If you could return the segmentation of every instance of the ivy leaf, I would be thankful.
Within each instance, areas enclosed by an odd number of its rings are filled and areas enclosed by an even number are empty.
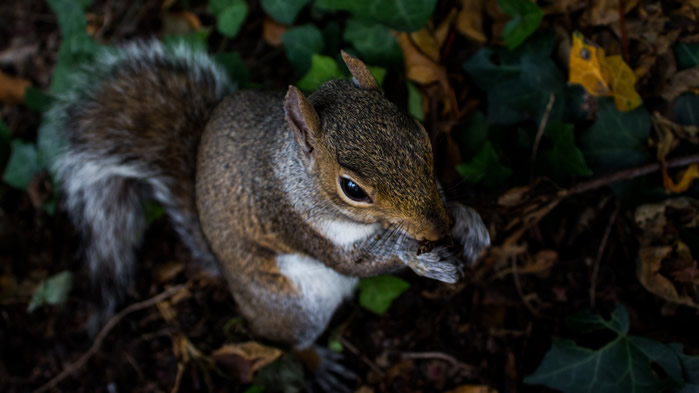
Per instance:
[[[58,305],[65,303],[69,292],[72,286],[72,274],[68,271],[63,271],[41,282],[35,291],[29,304],[27,311],[32,312],[37,308],[45,304]]]
[[[532,38],[514,52],[495,51],[484,47],[464,64],[464,68],[479,87],[487,93],[488,112],[487,110],[488,123],[494,125],[510,125],[528,120],[538,123],[546,110],[551,94],[557,97],[548,118],[553,121],[561,121],[565,112],[565,104],[566,84],[563,75],[550,57],[555,40],[546,34]],[[497,56],[499,65],[492,60]]]
[[[41,90],[37,88],[29,86],[25,91],[24,103],[31,109],[40,112],[45,112],[51,105],[54,99],[52,96],[45,93]]]
[[[511,169],[502,164],[498,154],[493,147],[490,141],[486,141],[480,150],[472,160],[467,163],[459,164],[456,169],[464,179],[472,183],[478,183],[482,181],[488,186],[492,187],[500,185],[506,182],[511,173]]]
[[[504,27],[503,34],[503,38],[508,48],[513,49],[522,44],[530,35],[536,31],[540,24],[543,17],[543,12],[536,4],[529,0],[498,0],[498,3],[505,14],[509,15],[511,18]]]
[[[456,130],[452,134],[459,147],[463,157],[473,157],[481,148],[487,139],[488,133],[488,125],[485,117],[482,112],[478,111],[469,117],[468,121],[465,126]]]
[[[604,98],[598,100],[598,109],[597,118],[594,124],[581,135],[581,148],[587,162],[596,173],[609,172],[642,164],[650,160],[651,156],[647,146],[650,129],[650,120],[647,112],[643,106],[629,112],[622,112],[616,109],[613,99]]]
[[[676,122],[683,125],[699,126],[699,113],[697,113],[697,108],[699,108],[699,96],[691,93],[686,93],[679,96],[675,101],[673,105],[674,117]]]
[[[176,47],[182,45],[190,48],[194,51],[199,51],[206,52],[207,48],[207,43],[209,32],[204,30],[200,30],[184,34],[179,34],[169,35],[163,38],[164,45],[171,50]]]
[[[223,35],[230,38],[236,37],[243,23],[247,16],[248,10],[247,3],[243,0],[219,0],[215,1],[212,1],[209,6],[211,11],[217,16],[217,30]]]
[[[410,284],[403,280],[393,276],[384,275],[361,279],[358,286],[359,290],[359,302],[361,306],[379,315],[383,315],[388,309],[393,301],[410,287]]]
[[[213,55],[215,61],[223,66],[231,80],[237,82],[241,86],[247,87],[250,82],[250,74],[248,69],[241,57],[237,52],[224,52],[220,53],[217,53]]]
[[[418,87],[412,82],[406,81],[408,92],[408,110],[410,115],[416,119],[420,121],[424,121],[424,116],[422,104],[422,98],[421,93]]]
[[[539,384],[568,393],[587,393],[592,392],[601,393],[624,392],[652,393],[680,387],[684,384],[681,364],[675,352],[670,346],[642,337],[628,336],[628,315],[624,307],[620,305],[614,312],[611,320],[606,320],[589,312],[580,314],[568,321],[570,325],[587,331],[605,328],[612,330],[617,334],[616,338],[597,350],[577,346],[574,341],[554,338],[552,346],[535,372],[523,381],[528,384]],[[653,369],[652,363],[663,369],[667,377],[661,378]]]
[[[368,68],[370,72],[378,84],[381,86],[383,85],[383,82],[388,71],[384,68],[379,66],[368,66]],[[339,69],[339,64],[338,67]]]
[[[261,0],[261,5],[264,11],[273,19],[283,24],[291,25],[300,11],[311,1],[309,0]]]
[[[699,66],[699,43],[679,43],[673,48],[675,53],[678,69],[682,70],[683,69],[691,68]]]
[[[551,140],[553,145],[552,149],[546,153],[547,168],[551,169],[553,173],[559,176],[590,176],[594,173],[588,167],[582,153],[575,144],[574,135],[574,127],[572,124],[550,123],[546,130],[546,137]]]
[[[380,24],[353,18],[347,21],[343,36],[344,40],[348,41],[356,48],[359,53],[361,58],[367,63],[376,64],[390,67],[401,65],[403,61],[402,56],[402,52],[396,39],[392,34],[390,29]]]
[[[436,5],[436,0],[378,0],[368,1],[346,0],[317,0],[316,5],[320,8],[330,10],[339,10],[348,11],[354,15],[361,18],[373,20],[397,30],[410,32],[418,30],[425,25],[433,13]]]
[[[26,189],[36,173],[41,170],[41,166],[36,148],[34,144],[25,142],[20,140],[13,140],[11,146],[11,154],[4,173],[3,180],[8,184],[16,188],[22,189]]]
[[[608,329],[613,331],[620,335],[624,335],[628,333],[629,329],[629,317],[626,308],[621,305],[617,305],[609,320],[604,319],[603,317],[588,310],[579,312],[571,316],[566,319],[566,326],[574,330],[581,332],[589,332],[602,329]]]
[[[314,54],[312,57],[312,63],[311,68],[302,78],[297,84],[297,87],[302,90],[309,91],[313,91],[320,87],[326,81],[334,79],[343,78],[344,74],[340,70],[336,61],[332,58],[325,56]]]
[[[287,57],[294,67],[298,74],[305,74],[310,69],[312,56],[321,52],[324,47],[323,35],[319,29],[313,25],[308,24],[290,29],[283,35],[282,40]]]

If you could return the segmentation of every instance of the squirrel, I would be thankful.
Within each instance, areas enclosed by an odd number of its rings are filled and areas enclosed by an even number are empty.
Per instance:
[[[388,100],[364,63],[343,51],[342,57],[353,79],[328,81],[307,97],[293,85],[284,93],[237,89],[222,68],[205,53],[182,44],[167,46],[156,41],[136,41],[104,54],[75,73],[71,90],[59,98],[49,113],[66,145],[52,164],[65,196],[65,207],[84,239],[86,264],[98,287],[103,288],[106,308],[112,311],[133,274],[137,251],[146,227],[143,206],[148,199],[158,201],[195,259],[219,270],[254,335],[302,350],[312,347],[340,303],[352,294],[358,278],[392,272],[407,266],[420,275],[450,283],[456,282],[462,274],[463,260],[473,261],[490,238],[478,213],[456,202],[447,203],[434,174],[431,142],[423,126]],[[443,239],[453,239],[456,248],[444,244]]]

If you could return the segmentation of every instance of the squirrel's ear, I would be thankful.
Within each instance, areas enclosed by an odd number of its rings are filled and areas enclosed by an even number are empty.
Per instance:
[[[345,63],[353,77],[355,84],[362,88],[374,90],[381,92],[381,89],[377,82],[367,67],[362,61],[342,50],[341,55]]]
[[[292,130],[297,141],[307,156],[311,156],[316,145],[316,141],[319,135],[320,129],[320,120],[317,113],[310,103],[299,89],[290,85],[284,100],[284,105],[285,117],[289,126]]]

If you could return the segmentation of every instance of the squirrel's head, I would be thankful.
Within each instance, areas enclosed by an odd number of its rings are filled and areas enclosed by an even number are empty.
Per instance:
[[[287,123],[292,130],[306,168],[319,182],[319,188],[332,209],[351,220],[366,223],[380,223],[385,226],[393,225],[399,227],[414,239],[436,241],[447,234],[449,220],[434,177],[432,147],[427,133],[420,123],[404,114],[392,103],[385,98],[379,86],[363,62],[343,52],[342,56],[353,76],[353,80],[335,80],[326,83],[307,99],[297,88],[290,86],[284,102]]]

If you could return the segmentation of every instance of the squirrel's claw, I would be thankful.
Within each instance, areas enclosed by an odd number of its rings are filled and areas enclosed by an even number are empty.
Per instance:
[[[309,391],[317,391],[313,388],[313,384],[323,392],[351,393],[352,390],[347,382],[354,381],[358,381],[359,377],[352,371],[341,364],[343,358],[342,354],[330,350],[320,346],[314,346],[318,359],[318,366],[314,373],[314,377],[307,387]]]
[[[456,283],[463,275],[463,271],[459,260],[452,250],[444,246],[436,246],[431,250],[409,259],[407,265],[418,275],[448,283]]]
[[[452,202],[448,204],[449,215],[453,218],[454,222],[451,233],[453,238],[463,249],[463,257],[470,263],[474,263],[482,249],[490,245],[490,239],[489,234],[479,214],[474,210],[459,203]]]

